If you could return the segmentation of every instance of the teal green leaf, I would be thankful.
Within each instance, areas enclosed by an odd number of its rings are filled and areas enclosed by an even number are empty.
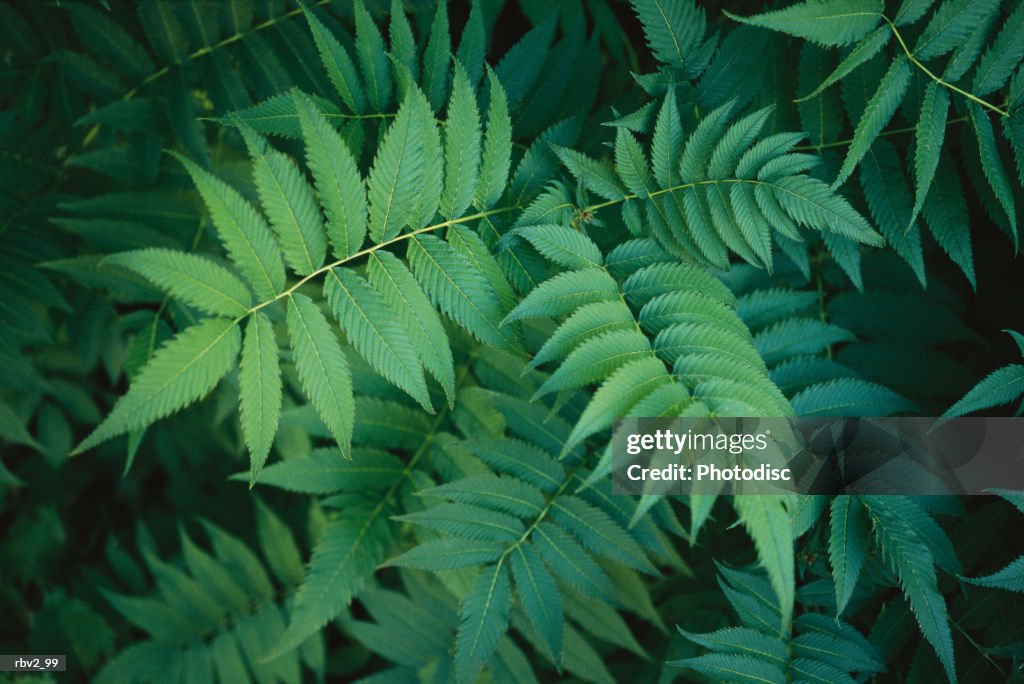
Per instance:
[[[678,174],[679,160],[683,151],[684,138],[675,96],[675,90],[670,88],[666,94],[664,102],[659,110],[655,124],[652,142],[652,161],[654,175],[660,187],[667,188],[677,183],[679,179]]]
[[[884,8],[881,0],[808,0],[783,9],[747,17],[739,17],[725,10],[726,15],[735,20],[744,23],[786,33],[826,46],[846,45],[862,39],[876,27],[881,20]]]
[[[355,410],[352,392],[352,382],[347,361],[336,336],[322,313],[306,295],[294,293],[288,299],[287,326],[295,361],[295,365],[303,388],[318,414],[330,431],[346,458],[350,457],[350,445],[352,436]]]
[[[562,658],[564,618],[560,593],[553,577],[531,545],[517,544],[510,554],[510,564],[518,595],[528,618],[542,639],[557,667],[560,663]]]
[[[900,413],[909,413],[917,409],[913,403],[884,386],[863,380],[851,378],[844,378],[830,382],[811,386],[793,397],[791,403],[797,414],[804,416],[882,416]]]
[[[1012,364],[994,371],[988,375],[946,411],[938,422],[940,424],[950,419],[1014,401],[1024,393],[1024,365]]]
[[[948,90],[933,82],[926,87],[921,106],[921,111],[916,130],[916,143],[914,160],[915,192],[915,199],[909,222],[913,222],[924,206],[927,195],[935,176],[945,135],[949,104]]]
[[[939,8],[933,15],[916,42],[912,52],[919,60],[929,60],[942,55],[961,45],[999,4],[1001,0],[948,0],[941,4]]]
[[[688,0],[631,0],[632,5],[643,27],[646,41],[657,59],[675,69],[693,69],[695,65],[690,63],[694,51],[701,46],[706,28],[705,14],[703,8]]]
[[[691,669],[697,672],[720,681],[755,684],[786,684],[787,678],[783,671],[778,667],[753,656],[735,654],[709,653],[704,655],[669,662],[669,664],[679,667]]]
[[[477,207],[482,210],[490,209],[503,194],[508,177],[511,162],[512,140],[512,128],[505,91],[494,72],[488,67],[487,72],[490,90],[490,96],[487,114],[487,126],[483,144],[483,150],[478,183],[474,196]]]
[[[1018,4],[1002,26],[996,39],[982,57],[975,74],[972,90],[976,96],[983,97],[1001,88],[1008,80],[1013,70],[1024,58],[1024,5]]]
[[[514,321],[527,318],[554,317],[574,311],[585,304],[618,298],[619,292],[617,282],[602,268],[587,268],[563,273],[544,282],[528,294],[513,311],[508,314],[505,321]]]
[[[455,663],[457,682],[472,682],[497,648],[498,640],[507,628],[511,603],[511,593],[507,566],[499,562],[482,570],[467,595],[462,601],[459,612],[459,624],[455,649]]]
[[[926,224],[940,246],[961,269],[973,287],[976,287],[976,281],[971,239],[969,214],[962,184],[958,172],[950,155],[944,151],[940,156],[937,174],[925,200],[923,207],[923,214]]]
[[[226,316],[238,316],[246,314],[251,304],[250,290],[229,270],[206,258],[189,253],[159,248],[152,248],[120,253],[106,258],[103,263],[121,266],[137,273],[182,302],[210,314]]]
[[[543,511],[545,503],[543,498],[537,489],[514,477],[486,475],[473,475],[437,486],[418,490],[417,495],[432,497],[442,497],[458,503],[465,503],[522,518],[535,517]]]
[[[655,189],[655,182],[641,147],[631,132],[624,128],[620,128],[616,131],[615,154],[615,171],[628,190],[643,199]]]
[[[232,368],[239,353],[241,337],[236,321],[224,318],[207,318],[185,329],[159,349],[134,379],[127,393],[119,399],[110,413],[92,433],[75,448],[72,455],[86,451],[118,435],[143,428],[205,397]]]
[[[868,549],[869,522],[865,509],[857,497],[841,495],[834,498],[831,505],[830,514],[829,559],[831,564],[836,596],[836,615],[841,616],[854,592],[864,564]]]
[[[837,194],[823,182],[808,176],[794,176],[780,179],[764,186],[773,191],[774,197],[791,218],[800,224],[809,228],[831,232],[848,239],[870,245],[879,246],[884,245],[884,240],[857,211],[852,208],[845,198]]]
[[[561,496],[553,500],[550,512],[552,520],[578,540],[583,547],[597,554],[650,574],[657,574],[657,571],[647,558],[639,544],[604,511],[576,496]]]
[[[680,626],[677,631],[687,639],[716,653],[731,653],[751,656],[773,664],[779,667],[786,667],[789,659],[784,642],[772,635],[747,627],[728,627],[710,633],[698,634],[686,632]]]
[[[865,496],[860,499],[868,509],[873,521],[874,531],[884,558],[896,573],[913,613],[924,636],[934,649],[951,682],[957,682],[954,660],[954,652],[948,614],[945,599],[939,591],[931,552],[916,530],[902,517],[895,512],[899,509],[889,506],[885,497]]]
[[[860,180],[869,209],[884,237],[900,257],[910,265],[922,286],[926,285],[925,267],[918,224],[912,218],[911,193],[908,182],[902,170],[903,162],[896,150],[887,140],[877,140],[868,151],[860,166]]]
[[[246,329],[241,354],[239,378],[239,400],[240,420],[243,438],[250,453],[250,485],[257,479],[270,451],[278,427],[282,396],[282,386],[278,355],[278,348],[273,327],[268,317],[261,310],[252,315]]]
[[[841,168],[833,184],[834,188],[843,184],[867,153],[872,144],[896,111],[909,84],[911,76],[911,66],[907,58],[901,55],[893,61],[867,105],[857,124],[852,142],[848,149]]]
[[[518,228],[511,232],[516,236],[525,239],[547,259],[558,265],[574,269],[582,269],[601,266],[603,259],[601,252],[597,245],[581,231],[557,224],[545,224]]]
[[[990,575],[976,578],[964,578],[970,583],[978,586],[1002,589],[1020,593],[1024,593],[1024,556],[1021,556],[1002,569]]]
[[[504,543],[489,541],[479,541],[471,542],[460,539],[443,538],[430,540],[416,546],[384,563],[384,567],[405,567],[426,570],[449,570],[478,565],[495,561],[504,553],[506,547]]]
[[[740,519],[754,542],[760,562],[767,572],[772,587],[775,592],[782,619],[782,632],[787,633],[791,622],[795,592],[794,557],[793,535],[789,515],[784,504],[785,498],[776,496],[741,496],[734,497],[733,502]]]
[[[439,111],[443,105],[448,88],[451,44],[450,40],[448,11],[448,3],[438,2],[436,8],[423,58],[423,86],[432,111]]]
[[[1009,220],[1014,247],[1018,247],[1019,239],[1013,190],[998,150],[994,133],[989,117],[979,105],[970,102],[968,106],[970,119],[977,139],[981,163],[985,176],[999,203]]]
[[[472,86],[462,65],[456,61],[451,98],[448,104],[448,113],[445,128],[445,143],[444,156],[445,160],[444,181],[440,212],[443,218],[452,219],[461,216],[472,201],[479,178],[480,166],[481,138],[480,119]]]
[[[383,492],[403,476],[404,465],[396,456],[373,448],[358,447],[353,450],[352,459],[344,459],[337,448],[315,448],[307,455],[294,457],[265,467],[258,479],[258,484],[275,487],[291,492],[306,494],[328,494],[338,492],[348,492],[364,494],[368,492]],[[239,479],[242,475],[234,475],[232,479]]]
[[[625,194],[613,170],[604,164],[584,154],[574,150],[556,145],[552,143],[551,148],[574,177],[588,189],[598,195],[609,200],[615,200],[622,199]]]
[[[392,0],[390,11],[389,34],[391,53],[397,61],[407,69],[414,79],[418,79],[419,63],[417,57],[417,48],[414,33],[405,13],[402,0]]]
[[[888,26],[882,26],[860,41],[829,75],[813,91],[795,101],[802,102],[816,98],[824,91],[847,76],[880,52],[892,37],[893,33]]]
[[[344,516],[327,524],[315,546],[303,581],[296,592],[286,632],[265,657],[269,659],[293,649],[319,630],[345,608],[373,573],[386,554],[389,538],[388,529],[377,508],[370,508],[368,503],[346,508]]]

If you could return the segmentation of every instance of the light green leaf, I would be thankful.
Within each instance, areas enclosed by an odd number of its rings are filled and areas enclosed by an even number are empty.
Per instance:
[[[420,105],[416,93],[410,92],[401,106],[378,149],[368,180],[370,234],[375,243],[391,240],[406,226],[416,220],[414,215],[425,181],[424,131],[419,125],[418,109]]]
[[[345,457],[350,457],[355,408],[353,400],[352,382],[347,361],[336,336],[324,316],[313,302],[304,295],[296,293],[288,297],[287,326],[298,374],[304,390],[318,414],[330,431]]]
[[[301,4],[322,62],[329,78],[341,99],[352,112],[363,113],[366,105],[364,89],[358,73],[346,49],[312,12],[307,6]]]
[[[251,294],[248,288],[229,270],[211,260],[189,253],[169,249],[153,248],[120,253],[106,258],[102,263],[121,266],[137,273],[182,302],[210,314],[228,316],[240,316],[246,314],[251,304]]]
[[[448,112],[445,130],[445,155],[444,188],[441,200],[441,215],[447,219],[457,218],[463,214],[472,201],[479,178],[481,143],[480,119],[472,86],[462,65],[456,62],[451,98],[448,104]]]
[[[355,0],[355,22],[356,30],[355,45],[358,58],[364,76],[369,103],[373,110],[379,112],[386,111],[391,102],[393,85],[390,63],[383,38],[362,0]]]
[[[181,155],[171,152],[185,167],[193,179],[206,204],[214,223],[231,259],[254,288],[258,297],[271,299],[284,288],[285,276],[280,251],[269,228],[262,217],[238,192],[216,177]]]
[[[238,355],[241,337],[236,321],[224,318],[207,318],[181,332],[158,350],[146,366],[138,373],[126,394],[120,398],[104,421],[72,451],[72,455],[86,451],[115,436],[143,428],[173,413],[206,396],[233,366]]]
[[[238,128],[242,135],[253,163],[253,172],[256,186],[262,206],[275,232],[287,263],[298,275],[308,275],[322,265],[326,252],[326,238],[321,214],[312,190],[302,173],[291,159],[274,149],[258,133],[239,121]]]
[[[305,147],[306,156],[316,187],[317,195],[327,215],[327,234],[335,254],[339,259],[350,256],[360,249],[366,233],[367,213],[365,187],[354,158],[347,145],[308,98],[296,92],[295,99]]]
[[[387,379],[410,395],[429,413],[433,412],[424,376],[422,363],[416,353],[414,340],[381,294],[356,273],[344,268],[333,268],[326,275],[324,291],[333,312],[349,341],[371,366]]]
[[[257,311],[252,317],[247,326],[242,349],[239,379],[240,386],[239,397],[240,419],[243,437],[249,450],[251,463],[250,484],[254,483],[265,463],[278,428],[282,396],[282,387],[278,356],[278,348],[273,327],[269,319],[262,311]]]
[[[775,592],[782,618],[782,634],[788,633],[792,615],[795,592],[794,557],[793,535],[789,515],[784,505],[785,498],[776,496],[740,495],[732,500],[741,521],[753,540],[758,553],[758,559],[767,572],[772,587]]]

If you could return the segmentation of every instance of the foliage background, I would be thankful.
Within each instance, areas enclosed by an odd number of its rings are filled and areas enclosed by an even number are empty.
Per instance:
[[[1013,0],[789,3],[535,2],[342,2],[61,2],[0,4],[3,91],[0,133],[0,418],[1,652],[68,653],[72,679],[87,681],[542,680],[909,681],[1019,681],[1024,639],[1019,492],[1000,497],[630,501],[606,496],[602,467],[610,417],[626,413],[938,414],[1014,410],[1024,389],[1023,342],[1024,296],[1017,228],[1024,171],[1024,9]],[[265,310],[273,362],[252,381],[227,353],[219,370],[184,372],[166,396],[118,400],[129,388],[174,375],[156,350],[196,353],[175,337],[233,310],[212,292],[188,289],[193,276],[255,303],[267,299],[225,226],[241,216],[241,236],[272,235],[262,253],[288,265],[291,285],[320,265],[301,266],[302,246],[348,259],[336,206],[370,228],[369,246],[398,236],[374,263],[409,275],[401,290],[422,292],[415,305],[384,301],[366,260],[344,265],[351,301],[307,285]],[[443,325],[449,342],[431,354],[406,326],[410,312]],[[779,188],[775,213],[744,186],[741,157]],[[369,212],[360,208],[348,175],[335,197],[324,182],[345,173],[342,149],[369,190]],[[303,345],[282,301],[314,318],[324,302],[324,325]],[[246,419],[256,393],[273,406],[275,386],[284,396],[280,418]],[[319,379],[350,375],[353,397],[329,401]],[[801,103],[840,63],[858,67]],[[381,213],[392,195],[407,208],[397,219]],[[333,372],[308,370],[326,352]],[[416,206],[437,191],[442,208]],[[440,238],[409,238],[422,226]]]

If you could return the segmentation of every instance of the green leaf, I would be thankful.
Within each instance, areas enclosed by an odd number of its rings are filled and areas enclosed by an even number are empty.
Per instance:
[[[655,575],[657,571],[647,558],[639,544],[617,523],[602,510],[578,497],[563,495],[553,500],[550,512],[552,520],[576,538],[583,547],[597,554],[650,574]]]
[[[944,413],[936,425],[941,424],[949,420],[963,415],[1008,403],[1015,400],[1024,393],[1024,365],[1014,364],[998,369],[989,374]]]
[[[258,212],[235,190],[222,181],[181,155],[171,152],[185,167],[191,176],[204,200],[214,223],[231,259],[254,288],[258,297],[271,299],[284,288],[285,276],[280,251],[268,226]]]
[[[390,12],[389,34],[391,53],[398,62],[408,69],[414,80],[418,80],[419,65],[417,57],[417,47],[412,28],[405,13],[402,0],[392,0]]]
[[[262,311],[257,311],[252,317],[247,326],[242,349],[239,378],[240,389],[239,396],[240,419],[243,437],[251,456],[250,484],[255,482],[269,454],[278,426],[282,397],[282,386],[278,355],[278,348],[273,327],[269,319]]]
[[[656,120],[652,142],[652,161],[654,175],[660,187],[666,188],[678,183],[679,178],[678,174],[679,162],[683,149],[684,139],[678,110],[675,97],[675,90],[670,88],[660,109]]]
[[[554,224],[546,224],[516,228],[511,234],[525,239],[547,259],[558,265],[574,269],[579,269],[602,266],[603,258],[601,252],[597,245],[582,232],[565,226]]]
[[[940,155],[938,172],[923,205],[923,214],[926,224],[940,246],[961,269],[973,287],[976,287],[975,270],[972,249],[968,208],[959,174],[949,153],[945,152]]]
[[[624,128],[620,128],[616,131],[615,154],[615,170],[619,177],[630,192],[641,198],[645,197],[656,188],[654,180],[641,147],[632,133]]]
[[[905,56],[900,55],[893,61],[867,105],[857,124],[852,143],[848,149],[841,168],[833,184],[833,188],[839,187],[850,176],[857,165],[864,157],[873,143],[895,112],[909,84],[911,76],[911,64]]]
[[[388,307],[397,317],[400,324],[404,326],[404,333],[417,342],[414,347],[424,366],[441,384],[450,402],[454,400],[455,375],[452,354],[444,328],[434,308],[406,266],[396,257],[388,252],[378,250],[370,254],[367,269],[367,275],[371,284],[382,296]]]
[[[847,76],[873,57],[879,54],[894,34],[888,26],[882,26],[860,41],[828,76],[810,93],[797,99],[796,102],[804,102],[816,98],[824,91]]]
[[[949,106],[949,91],[932,81],[926,88],[921,105],[921,113],[916,129],[916,142],[914,162],[914,169],[916,193],[910,220],[911,224],[923,208],[937,168],[944,139]]]
[[[990,575],[976,578],[964,578],[970,583],[978,586],[1003,589],[1020,593],[1024,593],[1024,556],[1021,556],[1002,569]]]
[[[1016,212],[1013,190],[999,154],[993,129],[988,116],[978,104],[970,103],[968,107],[970,119],[978,142],[980,159],[984,173],[999,203],[1009,220],[1015,251],[1019,243],[1019,236],[1017,227]]]
[[[333,312],[349,341],[371,366],[392,383],[401,388],[417,401],[429,414],[433,412],[421,362],[415,351],[412,338],[381,294],[360,276],[345,268],[333,268],[326,275],[324,291]]]
[[[506,322],[528,318],[553,317],[574,311],[585,304],[618,298],[619,292],[617,282],[602,268],[588,268],[560,274],[546,281],[530,292],[506,318]]]
[[[857,339],[851,332],[841,327],[810,318],[788,318],[756,334],[754,344],[757,351],[767,364],[772,365],[794,356],[817,354],[827,349],[832,345]]]
[[[456,62],[452,91],[445,128],[445,180],[440,212],[445,219],[460,217],[471,203],[479,180],[481,143],[480,119],[472,86],[462,65]]]
[[[328,77],[341,99],[353,113],[361,113],[365,112],[366,101],[362,82],[347,50],[313,13],[307,6],[301,5],[322,62],[327,72]]]
[[[747,627],[728,627],[710,633],[700,634],[689,633],[680,628],[676,628],[682,636],[695,643],[717,653],[731,653],[750,656],[783,667],[787,666],[789,659],[784,643],[775,635],[768,635],[763,632]]]
[[[356,30],[355,45],[358,58],[364,76],[369,104],[377,113],[386,111],[391,102],[393,85],[390,63],[382,36],[362,0],[355,0],[355,22]]]
[[[240,337],[237,321],[223,318],[207,318],[181,332],[159,349],[134,379],[127,393],[120,398],[104,421],[72,451],[72,455],[86,451],[118,435],[143,428],[162,418],[176,412],[207,395],[233,366],[239,353]]]
[[[512,139],[512,129],[507,100],[503,86],[489,66],[487,72],[490,89],[490,96],[487,117],[487,124],[479,175],[479,181],[474,193],[475,203],[480,210],[491,209],[504,192],[511,163]]]
[[[251,295],[249,289],[229,270],[207,258],[174,250],[153,248],[120,253],[106,258],[103,263],[121,266],[137,273],[182,302],[210,314],[226,316],[244,316],[251,305]]]
[[[580,152],[553,144],[549,144],[551,148],[574,177],[585,187],[596,194],[609,200],[615,200],[622,199],[625,194],[615,174],[611,168],[596,160]]]
[[[332,448],[315,448],[307,455],[295,457],[271,465],[262,470],[257,484],[276,487],[292,492],[307,494],[328,494],[342,491],[363,494],[370,492],[383,492],[403,476],[404,465],[397,457],[377,449],[357,447],[353,451],[351,460],[343,459],[339,450]],[[231,479],[239,479],[243,475],[234,475]]]
[[[899,256],[910,265],[922,286],[926,285],[925,267],[921,243],[919,226],[912,219],[911,194],[908,182],[902,171],[903,162],[896,150],[887,140],[878,140],[867,153],[860,167],[860,180],[870,211],[883,235]]]
[[[287,630],[265,658],[271,659],[296,647],[338,615],[358,592],[385,556],[389,535],[387,527],[377,508],[370,508],[368,504],[347,507],[344,517],[328,523],[314,548],[304,580],[296,593]]]
[[[486,541],[469,542],[461,539],[444,538],[428,540],[385,562],[384,567],[406,567],[424,570],[450,570],[479,565],[496,561],[505,551],[506,545],[500,542]]]
[[[421,103],[422,95],[413,89],[406,97],[378,149],[368,178],[369,210],[369,227],[371,238],[377,243],[388,241],[398,235],[401,229],[415,221],[417,205],[425,183],[425,131],[420,125],[420,109],[426,102]]]
[[[690,63],[695,50],[701,46],[706,28],[705,10],[689,0],[630,0],[633,8],[643,27],[646,41],[657,59],[661,62],[677,69],[693,70],[695,65]]]
[[[830,382],[814,385],[802,391],[790,400],[797,415],[808,416],[881,416],[912,412],[916,408],[914,404],[886,387],[867,381],[850,378],[844,378]]]
[[[489,475],[473,475],[437,486],[419,490],[417,494],[430,497],[442,497],[458,503],[465,503],[523,518],[534,517],[543,511],[545,503],[540,493],[533,487],[513,477],[502,477]]]
[[[507,628],[511,603],[511,594],[507,567],[501,561],[481,571],[468,594],[462,601],[459,612],[459,626],[456,638],[455,661],[457,682],[472,682],[494,652],[501,636]]]
[[[1013,70],[1024,58],[1024,6],[1018,4],[1003,24],[996,39],[982,57],[975,74],[972,90],[976,96],[982,97],[1001,88],[1009,78]]]
[[[447,8],[448,3],[438,3],[435,12],[423,58],[423,86],[432,111],[439,111],[443,105],[448,88],[448,82],[451,46]]]
[[[485,276],[475,269],[468,258],[455,250],[447,243],[431,235],[418,235],[408,241],[407,258],[412,270],[423,289],[437,307],[462,326],[480,341],[503,350],[517,352],[522,348],[511,328],[501,326],[503,314],[502,306]]]
[[[311,171],[319,199],[327,216],[327,235],[337,258],[345,258],[357,253],[366,235],[367,211],[365,187],[354,157],[343,140],[306,96],[296,92],[295,103],[299,118],[307,161]]]
[[[867,554],[868,536],[868,517],[858,497],[841,495],[832,500],[830,515],[829,558],[831,564],[836,596],[836,613],[838,617],[842,614],[854,592]]]
[[[1000,0],[947,0],[936,11],[916,42],[913,53],[919,60],[929,60],[947,53],[960,45],[982,22],[989,13],[1000,4]]]
[[[771,190],[774,197],[791,218],[802,225],[819,230],[827,230],[840,236],[855,241],[874,246],[882,246],[885,240],[874,231],[864,218],[841,196],[823,182],[807,176],[794,176],[780,179],[766,186]]]
[[[517,544],[510,553],[510,564],[519,597],[528,618],[544,642],[557,667],[562,659],[564,618],[560,593],[553,577],[543,563],[540,557],[531,545]]]
[[[324,316],[313,302],[304,295],[296,293],[288,297],[287,326],[298,374],[304,390],[318,414],[330,431],[346,458],[350,456],[354,417],[352,382],[347,361],[336,337]]]
[[[735,20],[744,23],[786,33],[826,46],[846,45],[862,39],[876,27],[881,19],[884,8],[881,0],[808,0],[783,9],[749,17],[739,17],[725,10],[726,15]]]
[[[669,384],[672,380],[665,367],[658,359],[652,355],[630,361],[618,367],[599,388],[576,423],[563,451],[567,453],[585,438],[601,430],[610,427],[615,419],[628,414],[632,407],[663,385]],[[649,347],[642,350],[649,353]]]
[[[721,681],[755,684],[786,684],[787,678],[781,669],[760,659],[751,656],[734,654],[710,653],[704,655],[668,662],[672,665],[690,669]]]
[[[789,515],[784,505],[785,497],[739,495],[732,500],[741,521],[753,540],[758,554],[758,559],[767,572],[772,587],[775,592],[782,618],[781,629],[783,634],[788,633],[792,615],[795,592],[794,557],[793,535]]]
[[[299,275],[308,275],[321,266],[326,254],[326,239],[320,211],[312,190],[305,178],[292,160],[268,145],[267,141],[246,125],[239,122],[238,128],[244,139],[252,160],[255,183],[263,209],[270,221],[289,267]]]
[[[869,511],[874,522],[874,530],[884,557],[898,576],[904,592],[924,636],[935,650],[951,682],[957,682],[954,660],[954,651],[945,599],[938,589],[932,554],[915,529],[888,505],[885,497],[866,496],[860,498]]]

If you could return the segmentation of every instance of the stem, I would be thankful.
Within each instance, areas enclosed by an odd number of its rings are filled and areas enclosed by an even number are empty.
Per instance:
[[[274,297],[250,308],[246,315],[251,314],[279,300],[292,295],[301,286],[336,267],[356,259],[370,254],[380,249],[416,236],[425,233],[483,218],[520,209],[519,204],[505,207],[484,211],[454,219],[450,219],[441,223],[428,226],[400,235],[392,239],[379,243],[341,259],[332,262],[305,276],[292,286]]]
[[[902,36],[893,22],[886,15],[881,15],[883,19],[889,26],[908,59],[912,63],[937,83],[998,114],[1004,117],[1010,116],[1008,112],[978,97],[973,94],[945,81],[930,70],[919,60],[915,57],[913,52],[909,49]]]
[[[134,97],[140,89],[158,80],[168,74],[172,68],[186,62],[194,60],[241,40],[250,35],[271,27],[284,20],[300,14],[304,11],[301,6],[282,14],[268,19],[251,27],[248,31],[238,32],[215,43],[198,49],[187,55],[184,59],[162,67],[147,76],[136,86],[127,91],[120,99],[126,101]],[[99,132],[100,124],[96,123],[89,131],[83,140],[82,146],[87,148]],[[332,0],[316,0],[309,7],[316,7],[327,3]]]

